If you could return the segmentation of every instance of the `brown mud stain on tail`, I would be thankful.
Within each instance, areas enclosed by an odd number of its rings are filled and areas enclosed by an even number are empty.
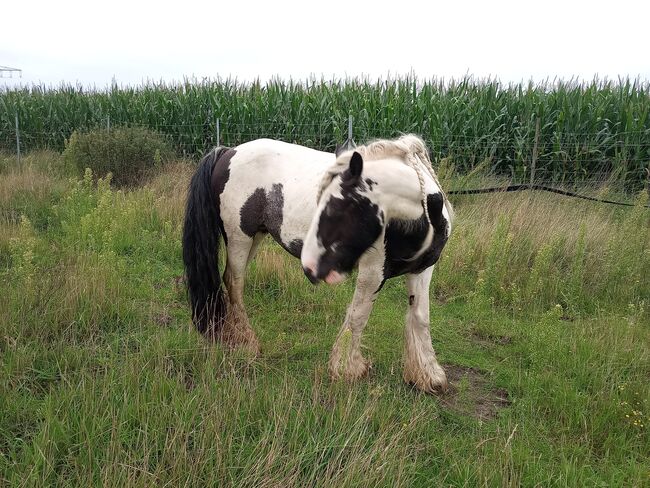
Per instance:
[[[482,421],[494,419],[500,410],[511,404],[507,390],[500,388],[494,388],[489,386],[486,373],[475,368],[457,365],[443,365],[449,384],[448,391],[438,397],[441,405],[446,409],[462,415],[467,415]]]

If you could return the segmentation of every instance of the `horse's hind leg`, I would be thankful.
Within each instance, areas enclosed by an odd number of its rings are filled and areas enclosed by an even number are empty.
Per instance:
[[[227,291],[228,301],[228,309],[222,333],[222,342],[232,347],[242,347],[256,354],[260,352],[259,342],[251,326],[245,309],[243,296],[246,267],[248,263],[253,256],[263,236],[257,236],[253,239],[245,235],[233,235],[229,235],[227,250],[226,268],[224,275],[224,280]]]
[[[405,356],[403,376],[405,381],[412,384],[422,390],[430,393],[439,390],[445,391],[447,387],[447,379],[444,371],[438,362],[432,345],[429,324],[429,287],[433,269],[433,265],[419,274],[407,274],[407,285],[409,297],[409,306],[406,318],[405,341]]]

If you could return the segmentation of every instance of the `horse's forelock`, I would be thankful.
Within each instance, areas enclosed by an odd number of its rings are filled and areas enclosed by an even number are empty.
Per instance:
[[[347,152],[338,157],[335,163],[329,168],[325,172],[320,182],[317,194],[317,202],[319,202],[325,189],[331,184],[334,178],[345,171],[349,164],[350,159],[353,151],[347,151]]]

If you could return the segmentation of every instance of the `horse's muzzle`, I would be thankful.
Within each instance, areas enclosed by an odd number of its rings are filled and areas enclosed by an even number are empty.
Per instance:
[[[316,276],[311,268],[307,267],[303,267],[303,272],[304,270],[305,275],[309,280],[311,283],[315,285],[319,283],[320,281]]]

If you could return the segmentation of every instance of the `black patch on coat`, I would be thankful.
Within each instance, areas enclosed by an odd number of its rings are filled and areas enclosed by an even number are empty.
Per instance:
[[[411,306],[413,305],[415,300],[415,296],[414,295],[410,295],[409,298],[409,305]]]
[[[330,197],[319,218],[317,237],[325,249],[319,263],[316,277],[321,280],[333,270],[340,272],[350,272],[354,267],[361,256],[378,238],[382,230],[383,216],[378,207],[360,192],[366,188],[363,181],[355,174],[348,169],[342,174],[341,187],[342,198]]]
[[[372,191],[375,184],[376,186],[377,184],[378,183],[370,178],[365,178],[365,180],[364,180],[368,187],[370,191]]]
[[[224,190],[225,186],[229,179],[230,173],[229,167],[231,159],[236,153],[236,149],[226,148],[218,148],[215,156],[216,160],[212,169],[211,182],[211,186],[218,212],[220,212],[220,197]],[[227,236],[223,227],[223,224],[220,219],[221,232],[227,246]]]
[[[272,185],[271,190],[267,192],[264,188],[257,188],[248,198],[240,210],[240,227],[243,232],[251,238],[260,233],[269,233],[284,249],[295,257],[299,257],[302,249],[302,240],[296,239],[287,243],[283,242],[281,238],[281,229],[283,221],[283,211],[284,201],[282,184],[277,183]]]
[[[278,241],[283,220],[283,209],[284,201],[282,184],[273,184],[271,190],[267,192],[264,188],[259,187],[249,196],[240,210],[240,227],[243,232],[250,237],[254,237],[258,233],[269,233]]]
[[[386,257],[384,265],[384,275],[385,279],[409,273],[419,273],[437,262],[448,238],[448,229],[447,222],[442,214],[443,198],[441,193],[427,194],[427,203],[429,218],[434,228],[434,234],[431,246],[415,260],[408,260],[420,250],[429,230],[429,224],[423,212],[420,218],[412,221],[392,220],[388,222],[384,238]]]
[[[267,232],[264,222],[263,214],[266,206],[266,193],[264,188],[258,188],[249,196],[240,210],[240,228],[245,234],[252,238],[259,232]]]

